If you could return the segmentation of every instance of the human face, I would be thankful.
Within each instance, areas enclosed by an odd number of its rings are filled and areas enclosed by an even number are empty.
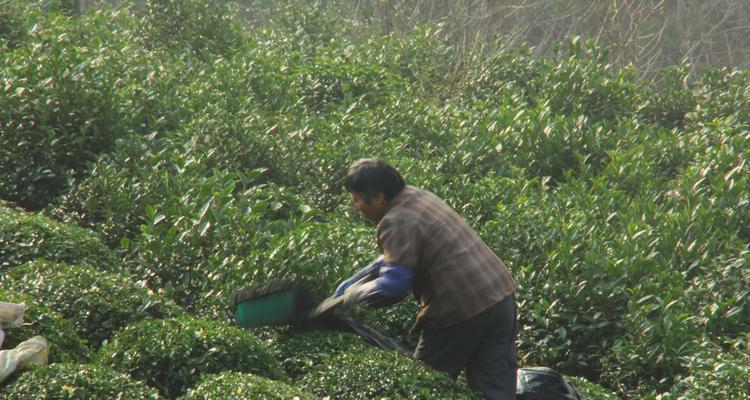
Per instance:
[[[356,192],[351,192],[350,196],[355,207],[357,209],[361,216],[371,221],[376,224],[382,219],[385,213],[386,201],[383,193],[378,193],[373,196],[372,200],[368,202]]]

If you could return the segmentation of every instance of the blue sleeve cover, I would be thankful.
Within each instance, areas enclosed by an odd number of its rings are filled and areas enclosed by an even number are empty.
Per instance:
[[[385,264],[380,269],[380,273],[378,277],[362,286],[360,290],[359,301],[363,304],[373,307],[383,307],[396,303],[408,295],[412,289],[414,277],[414,273],[411,269],[391,264]]]

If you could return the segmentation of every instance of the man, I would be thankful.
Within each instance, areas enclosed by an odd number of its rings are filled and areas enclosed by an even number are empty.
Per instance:
[[[447,373],[455,379],[464,368],[470,388],[483,392],[486,399],[514,399],[516,382],[516,312],[514,296],[516,285],[505,265],[483,242],[461,217],[434,194],[405,184],[399,172],[385,161],[377,159],[364,159],[354,163],[350,168],[344,182],[354,204],[361,215],[377,225],[376,239],[383,256],[341,284],[333,296],[344,296],[343,303],[349,305],[357,303],[378,307],[394,304],[413,292],[421,307],[411,332],[421,332],[414,356],[433,368]]]

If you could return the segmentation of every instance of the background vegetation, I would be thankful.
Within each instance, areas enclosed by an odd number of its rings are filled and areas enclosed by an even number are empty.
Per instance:
[[[376,256],[372,229],[354,213],[340,183],[348,165],[360,157],[381,156],[398,166],[409,183],[433,191],[457,209],[509,266],[518,283],[520,364],[550,366],[572,376],[591,398],[687,399],[718,392],[729,398],[749,397],[750,186],[747,161],[750,150],[750,77],[745,69],[710,67],[703,63],[680,63],[640,42],[655,29],[654,43],[682,42],[675,18],[668,6],[693,11],[685,1],[607,3],[606,8],[575,8],[580,2],[518,3],[544,29],[544,42],[533,42],[534,28],[515,36],[495,28],[525,27],[520,15],[485,1],[463,8],[425,2],[253,2],[152,0],[114,8],[77,2],[1,0],[0,11],[0,199],[0,278],[3,299],[35,301],[29,315],[37,324],[8,334],[42,334],[51,338],[54,365],[18,375],[0,387],[0,395],[14,396],[44,376],[44,388],[59,395],[119,393],[129,398],[192,398],[226,392],[313,396],[411,398],[471,397],[466,387],[407,358],[381,352],[339,332],[286,330],[237,331],[227,303],[235,287],[282,277],[295,279],[319,297],[329,294],[341,280]],[[408,346],[415,340],[406,334],[417,306],[408,301],[387,310],[358,310],[358,317]],[[741,53],[742,12],[717,17],[734,56]],[[615,23],[600,24],[599,32],[576,28],[577,15],[565,7]],[[716,60],[697,50],[679,56],[687,61]],[[619,43],[600,46],[605,37],[633,38]],[[499,18],[475,19],[497,6]],[[400,376],[383,375],[384,365]]]

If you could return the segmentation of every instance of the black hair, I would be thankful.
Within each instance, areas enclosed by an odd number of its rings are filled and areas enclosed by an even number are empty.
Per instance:
[[[386,200],[390,201],[405,187],[405,183],[400,173],[392,166],[382,159],[361,159],[352,164],[344,180],[344,184],[348,192],[359,194],[363,199],[369,203],[377,193],[383,193]]]

